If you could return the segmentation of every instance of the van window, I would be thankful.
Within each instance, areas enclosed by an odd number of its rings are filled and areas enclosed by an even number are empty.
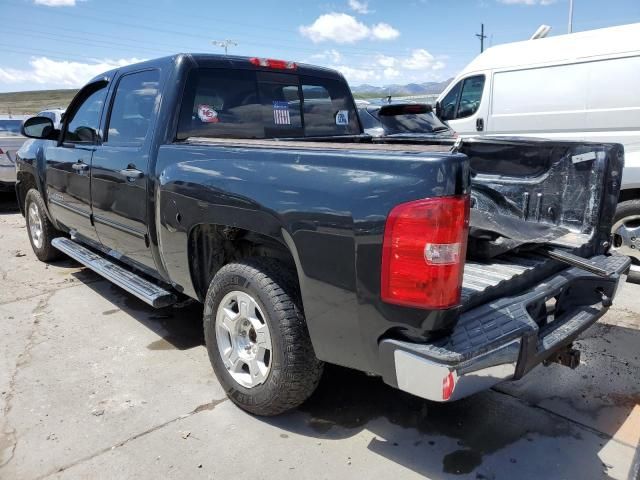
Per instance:
[[[177,139],[182,140],[193,136],[220,138],[274,138],[353,135],[361,132],[350,92],[344,82],[289,73],[206,68],[192,70],[189,75],[183,97],[178,128]]]
[[[478,110],[482,97],[485,79],[485,75],[476,75],[460,81],[451,89],[441,102],[442,113],[441,120],[450,120],[464,118],[471,116]]]
[[[447,94],[441,102],[442,114],[441,113],[442,120],[451,120],[455,118],[455,115],[460,92],[461,88],[462,82],[458,82]]]
[[[108,145],[133,146],[142,145],[147,135],[153,114],[156,110],[159,97],[159,73],[156,69],[124,75],[118,84],[110,115],[107,134]]]
[[[474,114],[478,110],[482,97],[485,79],[484,75],[478,75],[465,79],[463,85],[459,103],[455,119],[468,117]]]

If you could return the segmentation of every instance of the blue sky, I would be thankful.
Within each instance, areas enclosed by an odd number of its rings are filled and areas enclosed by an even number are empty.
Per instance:
[[[1,0],[0,21],[3,34],[0,52],[0,91],[78,87],[92,76],[114,66],[184,51],[221,53],[221,49],[212,45],[211,40],[231,39],[239,44],[230,48],[230,54],[273,57],[319,64],[340,69],[352,84],[368,83],[377,85],[443,80],[453,76],[479,53],[479,41],[475,36],[484,21],[487,46],[526,39],[543,23],[552,26],[551,34],[565,34],[567,29],[568,0],[338,0],[322,1],[264,0],[251,2],[208,0]],[[640,0],[574,0],[574,32],[640,21]]]

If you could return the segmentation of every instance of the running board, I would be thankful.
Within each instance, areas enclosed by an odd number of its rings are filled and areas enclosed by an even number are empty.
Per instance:
[[[176,298],[174,294],[128,270],[118,265],[107,258],[94,252],[67,238],[61,237],[52,240],[52,246],[84,265],[111,282],[127,291],[154,308],[162,308],[176,303]]]

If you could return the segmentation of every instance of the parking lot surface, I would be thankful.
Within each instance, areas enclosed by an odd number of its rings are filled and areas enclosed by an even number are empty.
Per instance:
[[[316,394],[298,410],[275,418],[256,418],[236,408],[225,396],[213,374],[203,344],[200,308],[196,304],[156,311],[69,259],[49,265],[38,262],[31,250],[23,220],[11,195],[0,196],[0,479],[75,478],[296,478],[468,478],[479,479],[524,478],[637,479],[640,455],[640,285],[626,284],[609,313],[581,337],[582,365],[574,371],[560,366],[538,367],[524,379],[452,404],[434,404],[389,388],[378,379],[337,367],[328,368]]]

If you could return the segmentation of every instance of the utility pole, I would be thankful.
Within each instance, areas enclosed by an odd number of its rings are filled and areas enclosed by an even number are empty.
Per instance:
[[[481,27],[481,33],[476,35],[480,40],[481,50],[481,54],[484,50],[484,39],[488,38],[487,37],[484,33],[484,25],[482,22]]]
[[[572,33],[573,10],[573,0],[569,0],[569,10],[568,29],[568,33]]]
[[[229,46],[238,46],[238,43],[232,40],[226,39],[224,40],[216,40],[212,41],[212,44],[220,47],[224,48],[225,52],[225,55],[227,55]]]

